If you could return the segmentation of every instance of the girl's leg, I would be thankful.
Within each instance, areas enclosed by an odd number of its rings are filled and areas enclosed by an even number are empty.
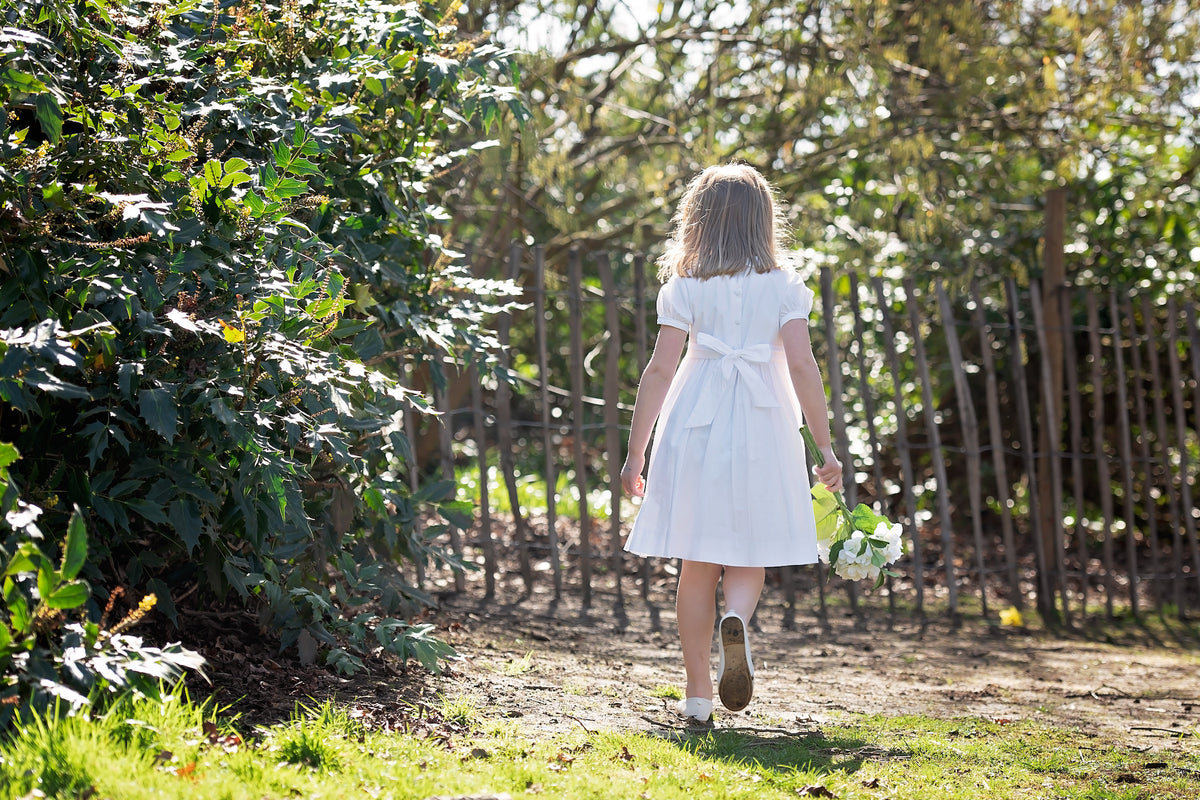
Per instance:
[[[725,567],[722,582],[722,592],[724,596],[726,612],[736,612],[744,621],[749,622],[757,606],[765,581],[765,569],[761,567]]]
[[[687,682],[685,697],[713,698],[713,688],[710,667],[712,640],[715,621],[715,591],[722,569],[721,565],[683,560],[677,590],[676,614]]]
[[[720,649],[719,683],[718,692],[725,707],[736,712],[746,707],[752,699],[754,687],[754,672],[746,626],[755,610],[764,584],[765,569],[757,567],[725,567],[722,583],[727,615],[722,617],[718,638]]]

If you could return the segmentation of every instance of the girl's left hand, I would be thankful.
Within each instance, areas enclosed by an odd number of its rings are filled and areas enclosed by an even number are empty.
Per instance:
[[[831,491],[836,493],[843,489],[843,467],[831,448],[821,451],[826,463],[818,467],[814,467],[813,471],[819,481]]]
[[[644,458],[637,458],[631,453],[621,471],[622,488],[628,494],[635,497],[644,497],[645,481],[641,474],[644,463]]]

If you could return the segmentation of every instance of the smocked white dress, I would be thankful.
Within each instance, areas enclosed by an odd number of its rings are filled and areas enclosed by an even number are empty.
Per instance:
[[[816,536],[806,453],[799,429],[803,416],[789,377],[780,331],[786,321],[809,318],[814,296],[794,271],[780,269],[762,274],[752,272],[706,279],[672,277],[661,289],[657,300],[658,322],[689,332],[688,348],[673,379],[656,426],[643,499],[625,548],[638,555],[686,559],[732,566],[774,566],[808,564],[817,562]]]

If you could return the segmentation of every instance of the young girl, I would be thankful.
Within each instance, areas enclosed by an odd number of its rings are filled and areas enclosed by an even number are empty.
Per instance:
[[[659,262],[662,285],[657,304],[660,333],[638,389],[622,481],[625,492],[644,498],[625,548],[638,555],[683,559],[677,590],[677,617],[687,684],[678,712],[703,723],[712,713],[711,643],[715,619],[714,596],[720,580],[726,611],[719,624],[718,693],[729,710],[742,710],[752,698],[754,670],[746,627],[759,601],[766,567],[817,562],[815,526],[803,440],[798,429],[804,416],[825,459],[824,467],[813,470],[819,480],[835,492],[842,488],[842,468],[832,449],[823,381],[811,348],[807,323],[814,295],[783,259],[781,225],[771,187],[753,167],[735,164],[707,168],[690,183],[675,217],[673,236]],[[642,479],[646,448],[657,419],[658,427],[647,479]],[[686,358],[679,359],[690,336]]]

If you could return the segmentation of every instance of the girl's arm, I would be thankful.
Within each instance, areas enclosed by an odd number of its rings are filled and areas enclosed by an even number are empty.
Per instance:
[[[621,472],[622,485],[625,492],[634,496],[644,496],[643,485],[640,480],[645,462],[645,454],[653,427],[661,410],[686,342],[687,332],[664,324],[660,329],[652,355],[642,375],[636,397],[629,439],[628,454]]]
[[[796,319],[785,323],[781,329],[781,333],[793,387],[802,409],[805,420],[825,460],[825,465],[814,469],[817,479],[832,491],[840,491],[843,484],[842,466],[832,448],[828,409],[822,377],[812,349],[806,320]]]

